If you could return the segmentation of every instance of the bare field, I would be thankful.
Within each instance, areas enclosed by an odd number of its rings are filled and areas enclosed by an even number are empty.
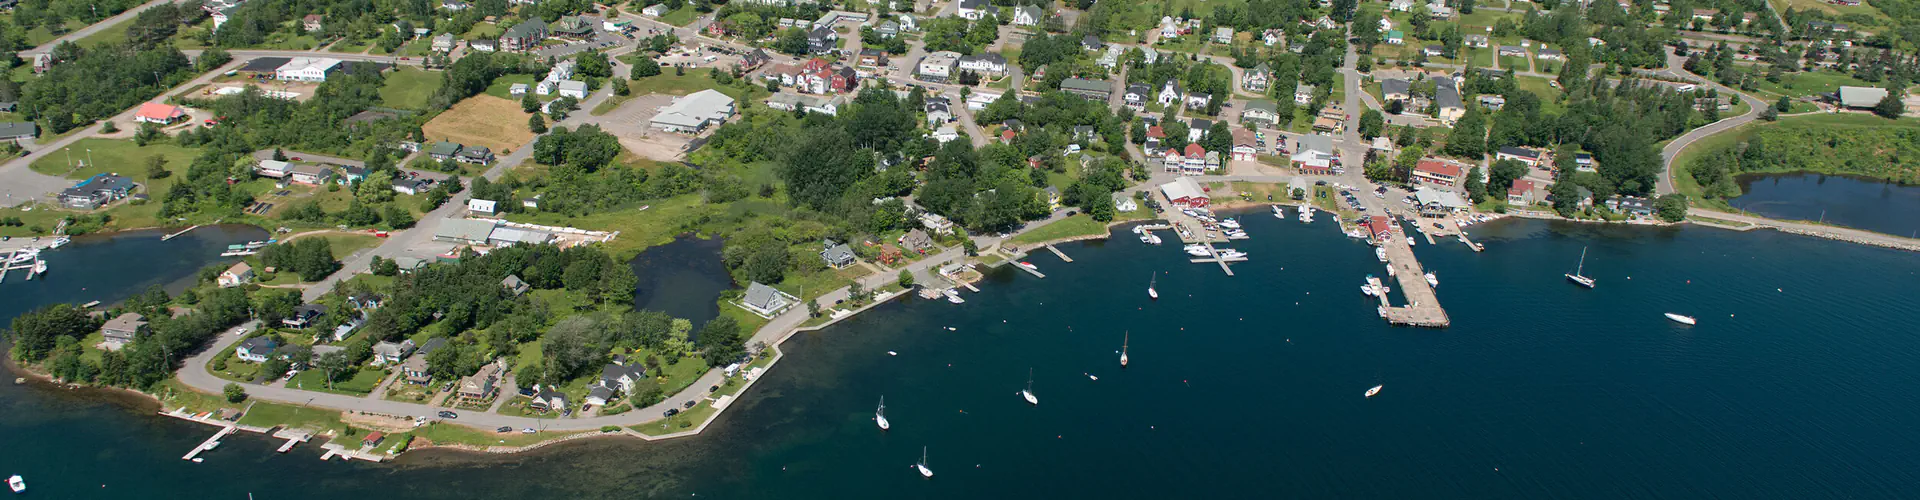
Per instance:
[[[446,140],[463,144],[485,146],[498,153],[527,145],[535,135],[527,128],[528,114],[522,112],[518,102],[482,94],[468,98],[433,119],[422,127],[428,141]]]

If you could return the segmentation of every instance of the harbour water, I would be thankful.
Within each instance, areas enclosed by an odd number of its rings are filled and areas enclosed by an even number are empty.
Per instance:
[[[1252,256],[1228,279],[1215,267],[1190,264],[1176,246],[1143,246],[1130,239],[1060,245],[1073,264],[1043,253],[1030,257],[1048,279],[1001,268],[963,305],[906,298],[784,345],[789,356],[701,437],[673,441],[589,440],[517,455],[489,456],[427,450],[385,465],[318,461],[311,447],[279,456],[267,440],[242,434],[195,465],[177,458],[212,429],[158,418],[70,391],[0,386],[0,433],[9,437],[0,472],[26,474],[37,498],[334,498],[376,495],[395,498],[1537,498],[1548,497],[1901,498],[1919,491],[1920,395],[1903,389],[1920,382],[1920,339],[1911,334],[1920,264],[1914,254],[1764,231],[1615,227],[1509,220],[1470,228],[1486,254],[1448,243],[1415,247],[1425,267],[1437,273],[1452,329],[1389,328],[1357,288],[1364,274],[1383,274],[1369,249],[1321,222],[1309,227],[1256,212],[1241,218],[1254,239],[1234,244]],[[1564,281],[1584,246],[1593,291]],[[880,395],[887,398],[891,432],[879,432],[871,418]],[[925,445],[935,477],[925,481],[910,469]],[[1129,369],[1117,367],[1117,350],[1123,333],[1131,334]],[[1694,315],[1700,325],[1686,328],[1661,318],[1664,311]],[[1030,367],[1039,406],[1019,400]],[[1158,270],[1158,302],[1146,297],[1148,275]],[[1374,384],[1386,386],[1374,399],[1361,394]]]
[[[1920,186],[1897,184],[1875,179],[1808,173],[1741,175],[1738,180],[1744,194],[1727,201],[1731,206],[1767,217],[1796,220],[1821,221],[1831,224],[1901,236],[1911,236],[1920,232],[1920,219],[1913,216],[1920,213]]]

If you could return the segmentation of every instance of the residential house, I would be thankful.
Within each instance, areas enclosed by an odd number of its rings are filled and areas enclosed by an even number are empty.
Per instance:
[[[1597,171],[1597,164],[1591,154],[1585,153],[1575,153],[1575,166],[1576,171],[1585,172],[1592,172]]]
[[[497,51],[499,43],[497,39],[490,39],[481,39],[469,40],[467,43],[469,48],[477,52],[493,52]]]
[[[938,234],[948,235],[954,233],[954,224],[948,219],[938,214],[923,211],[917,216],[921,226]]]
[[[1211,102],[1211,95],[1206,93],[1200,93],[1196,92],[1188,94],[1185,100],[1185,108],[1194,110],[1205,109]]]
[[[1223,44],[1227,44],[1232,43],[1235,31],[1229,27],[1217,27],[1212,39],[1214,43]]]
[[[497,386],[502,368],[498,363],[491,363],[482,367],[475,373],[461,379],[454,397],[458,402],[470,404],[482,403],[494,397],[498,390]]]
[[[929,125],[934,125],[947,123],[954,121],[954,116],[951,110],[950,102],[943,99],[939,100],[928,98],[925,105],[925,114]]]
[[[1132,212],[1138,210],[1138,204],[1136,200],[1125,192],[1115,192],[1111,194],[1116,212]]]
[[[1005,57],[999,54],[990,52],[985,52],[979,54],[963,56],[958,59],[957,67],[961,70],[971,71],[983,75],[998,77],[1007,73],[1008,63]]]
[[[265,336],[256,336],[241,341],[236,348],[235,354],[238,359],[249,362],[264,363],[272,356],[280,346],[270,338]]]
[[[1095,102],[1105,102],[1111,99],[1112,87],[1111,82],[1104,80],[1088,80],[1090,79],[1074,78],[1068,78],[1061,83],[1061,90]]]
[[[319,14],[310,14],[303,17],[302,24],[305,31],[310,32],[320,31],[323,27],[323,16]]]
[[[1263,44],[1269,47],[1273,47],[1277,45],[1284,49],[1285,45],[1285,34],[1283,30],[1279,29],[1268,29],[1263,32],[1262,37]]]
[[[1399,30],[1388,30],[1383,37],[1383,40],[1387,43],[1393,45],[1403,45],[1405,41],[1404,33]]]
[[[290,182],[307,185],[321,185],[331,181],[333,176],[333,170],[330,166],[322,164],[302,164],[291,167],[287,178]]]
[[[243,261],[234,264],[220,274],[216,280],[219,287],[225,288],[247,284],[255,278],[256,274],[248,263]]]
[[[498,49],[506,51],[530,51],[538,46],[548,35],[547,22],[538,17],[531,17],[507,29],[499,38]]]
[[[1413,0],[1391,0],[1388,7],[1391,11],[1402,12],[1410,12],[1415,3]]]
[[[838,34],[829,26],[822,25],[815,28],[807,33],[808,47],[809,53],[816,54],[823,54],[831,52],[837,48]]]
[[[822,259],[831,267],[838,269],[847,267],[855,263],[856,256],[851,246],[845,243],[841,243],[830,240],[825,240],[824,249],[820,254]]]
[[[502,280],[501,286],[511,294],[515,296],[521,295],[531,290],[530,286],[515,275],[509,275]]]
[[[290,163],[284,161],[270,160],[262,160],[255,165],[254,174],[264,177],[277,178],[284,178],[288,176],[292,167]]]
[[[1525,179],[1515,179],[1507,193],[1507,203],[1515,205],[1530,205],[1543,200],[1537,196],[1535,185],[1531,180]]]
[[[444,33],[433,38],[431,44],[431,49],[434,51],[444,53],[452,51],[457,45],[453,34],[449,33]]]
[[[1655,210],[1653,200],[1637,197],[1616,195],[1605,201],[1605,206],[1613,212],[1644,216],[1651,216]]]
[[[1542,48],[1538,50],[1537,59],[1545,61],[1559,61],[1565,59],[1559,50]]]
[[[1333,145],[1332,138],[1324,135],[1305,135],[1296,139],[1296,145],[1290,158],[1290,163],[1304,173],[1324,175],[1338,173],[1339,159],[1338,152]]]
[[[956,66],[961,56],[957,52],[947,51],[936,51],[925,56],[918,65],[916,75],[919,80],[938,83],[945,83],[954,76]]]
[[[793,304],[794,298],[771,287],[757,282],[751,282],[739,303],[740,306],[763,317],[771,317],[779,314]]]
[[[1205,133],[1211,130],[1213,121],[1197,118],[1189,119],[1188,126],[1188,143],[1199,142],[1203,137]]]
[[[8,141],[19,145],[23,140],[28,140],[38,137],[38,126],[33,122],[0,122],[0,141]],[[1,109],[6,106],[0,106]]]
[[[470,3],[458,0],[444,0],[439,4],[441,9],[458,12],[466,10],[472,7]]]
[[[94,209],[111,202],[123,199],[130,195],[137,185],[131,178],[101,172],[60,192],[59,198],[61,205],[70,208],[88,210]]]
[[[1276,102],[1266,99],[1254,99],[1248,101],[1243,108],[1241,115],[1241,122],[1254,122],[1266,126],[1270,126],[1278,122],[1278,110]]]
[[[1232,133],[1231,159],[1238,161],[1255,161],[1259,151],[1257,137],[1253,131],[1243,128],[1233,128]]]
[[[891,39],[897,37],[901,31],[899,23],[889,20],[881,23],[874,28],[875,35],[883,39]]]
[[[1176,38],[1182,34],[1183,30],[1182,28],[1183,24],[1171,17],[1167,16],[1163,16],[1160,25],[1160,31],[1159,35],[1161,40],[1170,40]]]
[[[923,255],[928,253],[936,248],[930,235],[921,229],[915,229],[909,231],[898,239],[898,243],[907,250]]]
[[[962,18],[969,20],[979,20],[987,15],[989,10],[995,8],[986,0],[955,0],[957,3],[957,15]]]
[[[1294,93],[1294,100],[1296,105],[1301,106],[1307,106],[1311,104],[1315,96],[1316,86],[1304,84],[1296,85]]]
[[[167,125],[185,119],[188,115],[182,107],[152,102],[147,102],[140,105],[135,116],[135,121],[142,123],[152,123],[162,125]]]
[[[1492,111],[1498,111],[1504,107],[1506,97],[1498,95],[1487,94],[1478,96],[1478,103]]]
[[[1105,49],[1105,44],[1096,35],[1088,34],[1081,41],[1082,48],[1086,51],[1097,51]]]
[[[1444,46],[1436,44],[1430,44],[1422,47],[1422,54],[1427,57],[1431,58],[1436,57],[1442,57],[1446,54]]]
[[[1141,110],[1144,106],[1145,99],[1149,98],[1152,93],[1151,88],[1144,84],[1128,84],[1123,95],[1123,101],[1126,106],[1137,111]]]
[[[1411,82],[1405,79],[1392,78],[1381,81],[1382,99],[1385,102],[1406,101],[1411,98]]]
[[[1024,5],[1019,5],[1014,7],[1011,23],[1020,26],[1037,26],[1045,17],[1044,13],[1038,6]]]
[[[931,133],[931,138],[942,144],[955,140],[959,138],[959,132],[953,125],[943,125]]]
[[[528,404],[528,408],[532,409],[538,412],[567,412],[570,407],[570,402],[565,394],[552,388],[539,389]]]
[[[1488,48],[1490,45],[1490,38],[1486,35],[1479,35],[1466,35],[1462,37],[1465,45],[1475,48]]]
[[[1415,182],[1450,187],[1455,186],[1461,179],[1465,166],[1456,162],[1434,158],[1425,158],[1418,161],[1410,176]]]
[[[1182,166],[1183,172],[1192,175],[1200,175],[1205,173],[1207,156],[1210,152],[1204,149],[1204,147],[1196,143],[1189,143],[1184,149]],[[1217,155],[1215,161],[1217,165]]]
[[[1460,92],[1451,78],[1440,78],[1435,80],[1436,86],[1435,101],[1438,111],[1436,117],[1445,125],[1450,127],[1464,115],[1465,111]]]
[[[1242,79],[1242,88],[1248,91],[1258,93],[1264,93],[1270,84],[1272,79],[1272,71],[1270,67],[1267,63],[1263,62],[1244,72]]]
[[[146,330],[148,323],[141,314],[134,313],[125,313],[104,323],[100,331],[101,331],[109,350],[116,350],[121,346],[134,342],[137,336]]]
[[[1716,9],[1693,9],[1691,13],[1691,19],[1704,22],[1711,22],[1720,12]]]
[[[436,161],[444,161],[452,159],[456,157],[464,147],[462,144],[445,141],[439,141],[432,145],[428,152],[430,158]]]
[[[411,340],[404,340],[399,343],[384,341],[375,343],[371,348],[373,355],[372,364],[379,366],[398,363],[414,353],[416,346]]]
[[[650,127],[671,132],[688,133],[699,133],[711,125],[723,122],[735,113],[735,106],[732,98],[713,89],[705,89],[677,99],[652,118]]]
[[[1499,47],[1497,52],[1500,57],[1527,57],[1527,52],[1523,47],[1508,45],[1504,45]]]
[[[857,65],[861,67],[874,68],[885,67],[888,63],[888,57],[887,53],[881,50],[872,48],[863,48],[858,52],[857,59]]]
[[[1828,100],[1845,108],[1862,110],[1871,109],[1888,95],[1887,89],[1875,87],[1840,86],[1836,92],[1827,96]]]
[[[605,406],[618,394],[633,394],[637,383],[647,381],[645,365],[625,362],[623,358],[617,356],[614,362],[603,367],[602,374],[598,380],[594,381],[584,401],[586,405]]]
[[[1181,177],[1160,185],[1160,192],[1171,206],[1190,208],[1197,208],[1206,207],[1210,201],[1210,197],[1200,185],[1190,177]]]
[[[1510,146],[1500,148],[1496,154],[1496,161],[1501,160],[1514,160],[1519,161],[1529,166],[1539,166],[1543,160],[1541,153],[1531,149]]]
[[[336,169],[335,182],[340,185],[345,186],[349,186],[356,182],[360,182],[366,178],[368,171],[366,167],[362,166],[346,166]]]
[[[287,327],[299,329],[303,329],[310,326],[327,312],[326,306],[318,304],[303,304],[294,308],[292,314],[282,319],[281,324]]]
[[[669,11],[664,3],[660,3],[645,7],[641,11],[642,15],[646,17],[658,18],[668,13]]]

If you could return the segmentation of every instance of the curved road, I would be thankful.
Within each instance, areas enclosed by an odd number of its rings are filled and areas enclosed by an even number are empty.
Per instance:
[[[1662,152],[1664,170],[1658,179],[1655,193],[1661,195],[1675,193],[1676,189],[1672,180],[1676,155],[1688,146],[1702,138],[1730,130],[1753,121],[1769,104],[1757,98],[1683,70],[1685,59],[1668,52],[1667,56],[1668,68],[1660,73],[1681,76],[1718,90],[1722,94],[1735,95],[1750,106],[1748,112],[1738,116],[1724,118],[1719,121],[1694,129],[1669,142]]]

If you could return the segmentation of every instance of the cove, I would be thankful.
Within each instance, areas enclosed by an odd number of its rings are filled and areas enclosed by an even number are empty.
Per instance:
[[[1807,173],[1741,175],[1736,179],[1744,194],[1727,201],[1733,207],[1771,218],[1814,221],[1895,235],[1913,235],[1920,230],[1920,194],[1920,186],[1905,185],[1874,179],[1849,176]]]

